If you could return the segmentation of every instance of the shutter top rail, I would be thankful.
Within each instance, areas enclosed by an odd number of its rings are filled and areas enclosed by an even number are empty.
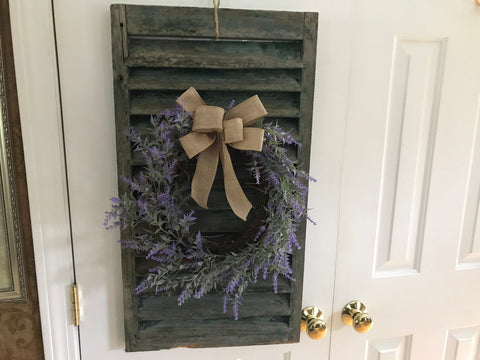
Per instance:
[[[132,35],[164,36],[185,37],[197,37],[215,38],[215,24],[213,20],[213,8],[208,8],[125,5],[126,14],[127,34]],[[220,39],[254,39],[285,40],[302,40],[304,35],[304,13],[300,12],[273,11],[257,10],[243,10],[220,8],[218,12],[219,16]]]

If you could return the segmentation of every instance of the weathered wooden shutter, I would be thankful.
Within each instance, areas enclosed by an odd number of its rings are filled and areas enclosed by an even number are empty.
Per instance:
[[[257,93],[269,113],[267,121],[271,120],[294,132],[303,143],[301,148],[290,149],[291,156],[298,159],[301,167],[308,171],[309,166],[314,76],[316,52],[317,13],[260,11],[219,9],[220,39],[214,39],[215,31],[213,9],[198,8],[121,5],[111,5],[115,104],[117,136],[118,174],[129,176],[141,165],[132,154],[130,144],[122,132],[132,126],[140,132],[148,124],[150,115],[175,106],[174,99],[189,87],[194,86],[208,104],[226,107],[233,98],[238,103]],[[134,289],[140,278],[146,274],[148,262],[130,250],[122,250],[126,343],[126,351],[154,350],[181,346],[194,347],[229,346],[295,342],[299,340],[299,330],[303,274],[303,250],[297,252],[291,261],[296,282],[283,281],[279,285],[278,294],[273,294],[271,282],[264,281],[251,288],[240,311],[240,319],[235,322],[231,313],[223,314],[221,294],[209,294],[199,300],[191,300],[179,308],[175,296],[147,294],[136,296]],[[256,209],[245,224],[234,216],[226,205],[222,191],[216,191],[215,184],[208,204],[215,210],[197,211],[198,225],[202,233],[219,235],[224,244],[235,241],[261,214],[261,199],[245,185],[246,194],[252,201]],[[305,223],[299,230],[298,236],[303,249],[305,235]],[[235,166],[240,183],[245,172]],[[127,188],[119,181],[119,192],[123,193]]]

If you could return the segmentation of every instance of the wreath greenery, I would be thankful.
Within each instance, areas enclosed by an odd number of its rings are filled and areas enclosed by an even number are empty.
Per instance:
[[[244,291],[260,277],[266,278],[271,276],[275,294],[279,275],[294,281],[291,266],[291,254],[300,247],[296,234],[297,229],[306,215],[308,188],[306,184],[310,178],[305,172],[298,170],[296,165],[287,155],[286,145],[301,146],[290,133],[273,124],[257,123],[266,130],[262,152],[247,151],[249,173],[265,194],[265,217],[259,222],[242,248],[220,253],[209,248],[207,240],[200,232],[192,233],[191,229],[196,220],[194,211],[187,210],[191,203],[190,190],[190,179],[185,169],[188,159],[182,148],[178,139],[191,131],[191,120],[189,113],[178,107],[151,117],[151,127],[145,136],[141,136],[131,128],[126,134],[133,145],[134,152],[141,156],[145,165],[142,171],[130,178],[121,177],[128,189],[125,193],[111,199],[111,208],[107,211],[104,224],[107,229],[122,228],[126,237],[121,239],[122,246],[141,252],[156,265],[149,269],[149,275],[136,287],[137,294],[151,288],[157,293],[177,293],[179,306],[190,298],[200,298],[213,289],[223,292],[223,308],[226,313],[228,304],[232,305],[234,317],[238,319],[239,307],[242,303]]]

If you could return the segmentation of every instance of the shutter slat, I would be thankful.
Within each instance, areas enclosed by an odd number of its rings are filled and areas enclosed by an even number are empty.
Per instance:
[[[138,338],[148,338],[151,333],[163,333],[166,335],[169,333],[175,333],[176,337],[184,337],[195,333],[208,334],[209,337],[216,336],[225,336],[227,331],[229,336],[242,336],[247,333],[254,334],[273,334],[278,332],[283,333],[288,332],[288,325],[284,322],[285,318],[281,317],[259,316],[259,317],[240,319],[237,321],[232,321],[228,319],[202,320],[189,320],[183,321],[184,326],[179,327],[178,322],[174,319],[170,321],[139,321],[139,328]]]
[[[127,5],[126,9],[127,17],[127,29],[129,34],[140,35],[151,35],[171,37],[208,37],[213,38],[215,34],[215,25],[213,21],[213,8],[198,8],[178,7],[162,8]],[[300,40],[303,36],[303,13],[296,13],[288,12],[235,10],[221,8],[218,13],[221,37],[239,39],[260,39],[264,38],[286,40]]]
[[[138,351],[149,350],[156,350],[181,346],[184,347],[233,346],[249,344],[270,344],[278,341],[285,342],[289,341],[289,333],[288,318],[262,316],[264,317],[247,318],[234,321],[223,319],[217,319],[212,321],[206,320],[193,320],[187,321],[183,320],[180,327],[179,322],[174,320],[168,322],[154,321],[140,321],[138,332],[136,336],[135,347]]]
[[[179,90],[183,91],[191,86],[195,87],[198,91],[219,90],[259,92],[264,91],[277,91],[280,89],[286,92],[301,92],[301,71],[297,70],[286,70],[282,69],[274,70],[262,70],[254,69],[232,70],[199,69],[153,68],[132,68],[129,75],[130,81],[128,86],[130,90]]]
[[[298,118],[300,114],[299,94],[295,93],[281,92],[264,92],[249,93],[239,92],[206,92],[200,93],[206,104],[219,106],[224,108],[228,106],[233,99],[237,104],[256,94],[259,96],[267,111],[270,118]],[[182,92],[134,91],[131,94],[131,106],[130,111],[132,115],[149,115],[158,113],[164,110],[175,106],[175,100]]]
[[[230,41],[220,40],[216,41],[191,39],[186,41],[178,38],[173,41],[160,38],[131,37],[128,42],[129,46],[128,58],[125,60],[127,65],[131,67],[175,67],[192,68],[197,67],[219,69],[250,69],[254,68],[271,69],[279,68],[286,69],[301,69],[303,65],[302,58],[301,42],[296,41],[286,42],[256,41]]]
[[[273,327],[271,329],[267,329],[262,333],[256,334],[251,331],[240,336],[231,336],[227,330],[220,334],[204,335],[196,335],[182,338],[175,333],[159,333],[151,332],[146,336],[150,337],[144,340],[143,336],[135,341],[135,347],[136,351],[147,351],[167,349],[178,347],[193,348],[216,347],[239,346],[244,346],[248,344],[264,345],[291,342],[288,331],[283,323]],[[162,338],[162,342],[152,340]],[[170,346],[164,344],[171,344]]]
[[[166,322],[170,320],[189,319],[231,319],[231,313],[223,313],[223,294],[212,294],[199,299],[192,299],[187,301],[180,308],[176,296],[158,296],[142,297],[137,300],[138,307],[136,316],[141,320],[165,320]],[[245,299],[242,305],[241,317],[268,316],[288,316],[291,312],[289,305],[289,294],[262,294],[250,293]]]

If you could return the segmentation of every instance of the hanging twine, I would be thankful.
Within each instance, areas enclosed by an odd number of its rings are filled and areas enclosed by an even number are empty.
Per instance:
[[[219,34],[219,26],[218,13],[218,9],[220,5],[220,0],[212,0],[214,8],[215,29],[216,34],[216,38],[218,39],[220,35]]]

